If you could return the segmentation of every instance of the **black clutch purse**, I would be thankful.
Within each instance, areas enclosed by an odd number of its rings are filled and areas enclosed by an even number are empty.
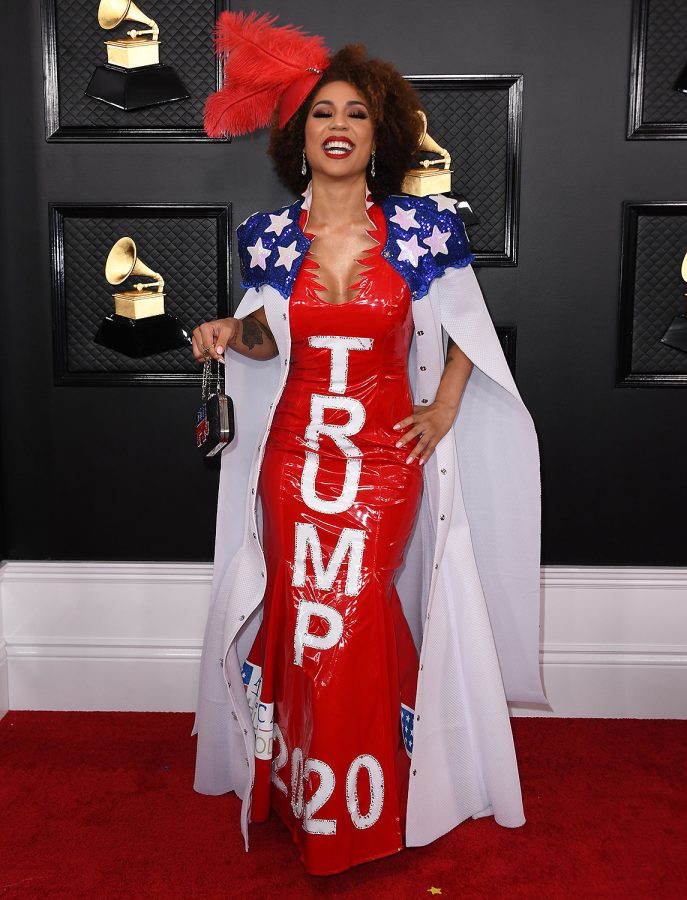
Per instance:
[[[200,454],[205,457],[212,457],[222,450],[234,438],[234,415],[232,399],[224,393],[224,387],[219,383],[225,379],[221,379],[220,371],[224,367],[209,360],[204,363],[202,387],[202,403],[197,413],[196,428],[196,442]]]

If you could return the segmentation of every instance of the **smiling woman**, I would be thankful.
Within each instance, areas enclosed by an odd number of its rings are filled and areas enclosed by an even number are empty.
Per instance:
[[[367,161],[374,152],[373,141],[374,128],[367,104],[354,87],[346,82],[333,82],[316,93],[305,127],[305,158],[312,168],[314,163],[321,167],[322,161],[319,156],[320,149],[328,159],[343,160],[348,159],[355,153]],[[331,169],[331,174],[335,176],[348,174],[350,167],[339,166]]]
[[[374,125],[366,102],[353,85],[340,81],[333,81],[317,91],[312,100],[310,112],[306,120],[304,158],[309,162],[314,180],[328,179],[333,191],[341,184],[344,190],[349,190],[351,174],[363,170],[374,151]],[[327,206],[320,205],[304,220],[303,227],[311,241],[309,257],[319,269],[319,284],[313,283],[314,289],[321,291],[328,301],[338,305],[349,301],[356,289],[355,281],[365,268],[361,255],[370,252],[377,244],[370,234],[374,226],[366,210],[359,203],[356,216],[349,221],[333,219],[327,212]]]
[[[273,126],[270,137],[269,151],[280,179],[296,194],[302,194],[310,180],[310,172],[302,166],[304,148],[308,164],[313,162],[307,144],[310,123],[313,117],[322,117],[323,123],[332,117],[337,97],[332,91],[332,83],[346,83],[352,90],[351,103],[346,116],[353,126],[357,121],[374,129],[374,157],[375,173],[373,177],[371,144],[365,166],[366,176],[373,200],[377,202],[390,194],[398,193],[405,174],[412,164],[423,130],[417,111],[422,109],[420,98],[407,80],[390,64],[382,60],[370,59],[361,45],[346,45],[333,55],[318,85],[283,128]],[[314,97],[323,100],[315,110]],[[306,148],[302,139],[305,132]]]
[[[283,53],[282,101],[273,126],[269,149],[282,180],[303,197],[272,212],[251,215],[237,230],[244,297],[234,317],[201,324],[194,330],[194,354],[223,359],[236,407],[237,439],[222,455],[212,607],[204,641],[195,732],[199,733],[195,788],[204,794],[235,790],[242,798],[242,832],[274,811],[284,820],[310,874],[328,874],[435,839],[469,816],[492,814],[510,828],[524,821],[504,685],[512,699],[543,700],[538,675],[538,462],[534,429],[515,387],[471,268],[472,256],[454,198],[442,195],[421,198],[397,195],[420,138],[419,100],[407,82],[390,64],[368,58],[359,46],[345,47],[324,64],[297,42],[314,40],[290,29],[271,29],[266,52],[251,69],[257,79]],[[260,90],[245,72],[264,34],[265,22],[226,13],[237,63],[219,104],[209,101],[213,131],[245,132],[247,119],[235,113]],[[442,327],[450,340],[445,353]]]

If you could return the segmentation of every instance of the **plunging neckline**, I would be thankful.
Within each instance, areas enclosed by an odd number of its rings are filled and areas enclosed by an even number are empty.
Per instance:
[[[374,243],[354,259],[354,263],[361,267],[351,284],[347,285],[345,292],[356,291],[351,298],[339,303],[325,298],[333,292],[320,279],[316,273],[322,266],[311,256],[311,249],[312,243],[316,236],[305,228],[309,213],[309,208],[302,208],[299,216],[298,225],[302,233],[308,240],[310,244],[304,256],[301,269],[310,277],[312,291],[315,299],[330,306],[341,307],[355,303],[359,300],[364,287],[365,278],[371,273],[376,258],[380,255],[385,242],[382,227],[385,223],[381,208],[372,202],[366,210],[366,215],[372,227],[365,229],[365,233],[371,237]]]

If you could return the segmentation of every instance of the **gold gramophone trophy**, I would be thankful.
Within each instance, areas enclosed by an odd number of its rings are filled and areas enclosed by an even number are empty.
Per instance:
[[[104,318],[94,338],[95,343],[121,353],[134,359],[187,346],[191,343],[190,335],[175,316],[165,311],[164,278],[144,263],[138,255],[135,241],[130,237],[122,237],[112,247],[106,261],[105,276],[110,284],[119,285],[132,276],[152,278],[150,282],[140,282],[133,285],[133,290],[127,290],[113,294],[115,302],[115,313]]]
[[[145,24],[149,28],[128,30],[125,37],[117,37],[104,42],[107,49],[107,64],[97,66],[85,92],[89,96],[127,111],[153,106],[188,98],[189,93],[172,67],[160,64],[159,28],[156,22],[141,11],[132,0],[99,0],[98,21],[103,30],[113,30],[124,22],[135,22]]]
[[[665,333],[661,339],[661,342],[673,348],[681,351],[687,353],[687,314],[682,314],[674,317]],[[681,277],[687,283],[687,252],[682,260],[681,269]],[[683,296],[687,297],[687,294]],[[687,302],[686,307],[687,312]]]
[[[427,132],[428,123],[426,115],[421,111],[417,112],[423,124],[423,133],[418,148],[418,153],[430,153],[440,157],[436,159],[424,159],[419,161],[417,167],[411,168],[406,174],[401,188],[404,192],[413,196],[424,197],[432,194],[447,193],[451,192],[451,180],[452,170],[450,169],[451,157],[448,151],[437,144]]]
[[[428,124],[426,114],[420,110],[416,112],[422,121],[423,131],[417,152],[419,156],[429,155],[429,158],[418,159],[417,164],[407,172],[402,183],[402,192],[413,196],[422,197],[438,194],[450,194],[457,202],[457,210],[466,225],[475,224],[479,221],[466,198],[460,194],[451,193],[451,157],[448,151],[437,143],[427,132]]]

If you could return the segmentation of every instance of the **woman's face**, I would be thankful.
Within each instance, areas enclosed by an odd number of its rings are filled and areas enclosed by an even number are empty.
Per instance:
[[[312,172],[332,177],[350,177],[365,172],[372,151],[374,139],[374,127],[368,103],[354,86],[344,81],[335,81],[322,86],[313,99],[305,125],[305,154]]]

